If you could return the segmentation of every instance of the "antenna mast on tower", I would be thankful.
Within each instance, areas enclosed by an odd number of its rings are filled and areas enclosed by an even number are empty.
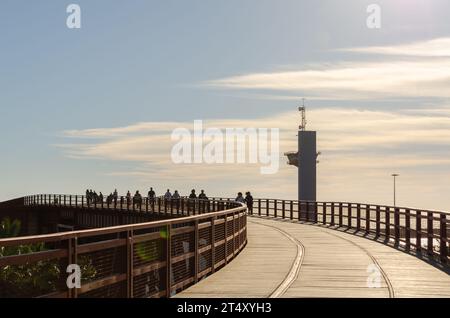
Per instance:
[[[303,98],[302,101],[302,106],[298,108],[301,113],[302,119],[301,125],[299,126],[299,130],[301,131],[305,131],[306,129],[307,120],[306,119],[306,111],[305,102],[305,98]]]

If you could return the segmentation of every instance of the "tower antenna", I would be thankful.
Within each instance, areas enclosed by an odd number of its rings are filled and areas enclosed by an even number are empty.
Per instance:
[[[302,119],[301,125],[299,126],[299,130],[301,131],[305,131],[306,129],[307,120],[306,119],[306,111],[305,102],[305,98],[303,98],[302,101],[302,106],[298,108],[301,113]]]

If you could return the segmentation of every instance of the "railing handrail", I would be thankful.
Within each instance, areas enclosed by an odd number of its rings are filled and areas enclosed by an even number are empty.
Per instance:
[[[265,201],[269,200],[269,202],[277,201],[280,202],[282,201],[289,202],[291,201],[295,203],[307,203],[330,204],[334,204],[337,206],[340,204],[351,205],[372,206],[377,207],[377,206],[394,210],[395,209],[406,210],[419,211],[425,213],[429,213],[427,212],[442,214],[450,215],[450,212],[444,211],[433,210],[417,208],[414,207],[396,206],[380,204],[370,203],[353,202],[343,201],[319,201],[303,200],[281,199],[259,198],[254,197],[252,202],[256,202],[259,200]],[[224,198],[216,196],[211,196],[212,199],[230,200],[235,202],[233,198]]]
[[[96,295],[109,296],[113,293],[128,297],[170,297],[175,293],[195,283],[226,265],[240,253],[247,243],[247,206],[238,202],[221,202],[213,200],[195,200],[183,198],[170,201],[158,197],[151,201],[158,209],[147,210],[148,204],[143,210],[139,200],[137,209],[129,207],[135,202],[126,205],[112,204],[105,209],[104,204],[82,202],[78,199],[84,195],[37,195],[20,198],[12,205],[19,210],[30,208],[27,213],[48,209],[51,214],[55,213],[61,217],[73,218],[75,224],[86,224],[95,228],[68,232],[0,239],[0,247],[13,248],[0,259],[0,267],[9,266],[15,270],[22,270],[20,266],[42,262],[56,266],[61,273],[65,273],[67,265],[85,261],[94,273],[79,290],[66,286],[66,278],[64,274],[52,276],[50,285],[44,292],[39,289],[22,290],[6,280],[2,282],[6,287],[0,291],[0,297],[5,291],[7,296],[30,294],[40,297],[78,297],[78,293],[86,298]],[[45,250],[20,252],[22,246],[39,242]],[[169,218],[150,222],[142,221],[152,219],[154,215]],[[175,205],[177,214],[172,214]],[[108,226],[112,224],[123,224],[127,225]],[[143,287],[142,280],[149,284]],[[170,206],[170,214],[166,208]]]
[[[439,210],[433,210],[414,207],[408,206],[398,206],[382,204],[370,203],[357,202],[339,201],[320,201],[298,200],[287,199],[273,198],[258,198],[254,197],[254,202],[260,200],[273,202],[274,201],[291,201],[295,203],[308,203],[329,204],[333,204],[337,205],[341,204],[346,205],[356,205],[376,207],[384,208],[405,210],[418,211],[425,213],[429,212],[434,213],[450,215],[450,212]],[[82,197],[86,198],[86,194],[36,194],[32,195],[26,196],[22,198],[38,196],[65,197],[63,196],[70,197],[68,196],[77,197]],[[208,201],[214,200],[221,201],[225,201],[236,202],[234,198],[229,197],[213,196],[208,196]],[[180,196],[180,199],[203,201],[207,201],[202,199],[197,198],[195,199],[191,199],[187,196]],[[154,199],[165,199],[163,195],[157,195]],[[149,199],[147,195],[142,195],[142,200]],[[118,198],[126,198],[126,195],[119,195]],[[106,198],[110,195],[103,195],[104,201],[106,201]],[[7,203],[18,199],[6,201]],[[131,194],[131,199],[133,199],[134,194]]]
[[[130,230],[138,230],[155,227],[183,223],[210,218],[216,216],[221,216],[238,212],[242,212],[246,211],[245,205],[241,203],[241,207],[237,207],[220,211],[212,212],[190,216],[176,218],[172,219],[155,221],[107,227],[83,230],[63,232],[64,233],[55,233],[31,236],[26,236],[0,239],[0,246],[9,246],[21,244],[26,244],[44,240],[49,241],[63,240],[88,236],[108,234],[112,232],[122,232]]]

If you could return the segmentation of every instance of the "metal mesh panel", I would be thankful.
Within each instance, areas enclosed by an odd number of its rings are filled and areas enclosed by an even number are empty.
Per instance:
[[[154,240],[146,241],[134,244],[133,249],[133,264],[135,268],[153,263],[154,262],[162,260],[164,257],[163,240],[159,239]]]
[[[85,258],[92,266],[94,272],[88,280],[91,281],[117,274],[126,273],[126,246],[121,246],[102,250],[89,253],[83,254],[79,257],[80,259]]]
[[[190,233],[177,234],[177,235],[172,236],[171,249],[172,256],[176,256],[191,252],[194,248],[194,232],[190,232]]]
[[[208,245],[211,243],[211,227],[207,227],[209,228],[206,228],[199,230],[199,246],[200,248]]]
[[[207,251],[199,255],[199,262],[198,266],[199,268],[199,272],[201,272],[211,267],[212,265],[212,251],[210,250]]]
[[[224,239],[225,233],[225,224],[223,223],[221,224],[215,225],[215,240],[216,242],[221,240]]]
[[[126,285],[126,281],[122,281],[114,284],[98,288],[79,295],[78,297],[81,298],[124,298],[127,296]]]
[[[162,268],[134,277],[133,286],[133,297],[139,298],[158,297],[160,292],[164,290],[165,268]]]
[[[215,259],[216,263],[225,259],[225,244],[221,244],[220,246],[216,247],[215,254]]]
[[[172,283],[175,284],[182,282],[187,279],[193,276],[194,268],[194,259],[192,256],[191,258],[172,264]]]
[[[231,240],[227,242],[227,255],[229,256],[233,254],[233,247],[234,245],[233,240]]]
[[[232,235],[233,233],[233,222],[234,221],[230,220],[227,223],[227,237]]]

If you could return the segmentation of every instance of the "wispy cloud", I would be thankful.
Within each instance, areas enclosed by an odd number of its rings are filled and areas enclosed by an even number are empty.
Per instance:
[[[349,52],[380,54],[384,56],[382,60],[359,62],[340,62],[306,66],[296,69],[259,73],[259,72],[228,77],[209,81],[203,84],[209,87],[228,89],[251,90],[268,90],[295,93],[299,93],[313,97],[321,97],[327,99],[363,99],[401,97],[435,97],[446,98],[450,97],[450,37],[436,40],[403,45],[345,49]],[[411,55],[416,57],[411,59]]]
[[[388,55],[412,56],[423,57],[450,57],[450,38],[439,38],[430,40],[406,44],[395,45],[391,46],[378,46],[366,47],[343,49],[341,51],[361,53],[381,54]]]

